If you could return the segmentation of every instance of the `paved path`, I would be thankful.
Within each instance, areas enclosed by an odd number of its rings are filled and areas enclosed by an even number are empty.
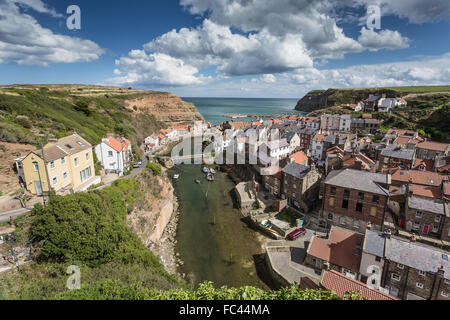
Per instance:
[[[0,223],[7,222],[12,218],[14,219],[23,215],[24,215],[32,210],[32,208],[21,208],[13,210],[10,211],[0,212]]]

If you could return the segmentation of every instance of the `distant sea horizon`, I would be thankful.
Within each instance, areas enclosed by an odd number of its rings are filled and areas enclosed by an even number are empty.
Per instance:
[[[201,97],[182,97],[183,100],[194,104],[199,112],[200,112],[207,122],[217,125],[222,122],[234,120],[224,115],[231,114],[256,114],[279,115],[302,115],[306,113],[294,110],[299,99],[285,98],[249,98]],[[256,118],[239,118],[234,121],[246,121],[253,120]]]

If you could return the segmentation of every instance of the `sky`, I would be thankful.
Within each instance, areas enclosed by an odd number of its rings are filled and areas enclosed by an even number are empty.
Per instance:
[[[227,97],[300,98],[310,90],[333,88],[354,88],[415,85],[450,85],[450,0],[179,0],[150,1],[134,0],[121,1],[87,0],[0,0],[0,84],[35,83],[76,83],[110,85],[140,89],[167,91],[186,97]],[[79,22],[80,29],[68,28],[68,22]],[[80,10],[79,16],[67,8],[75,4]]]

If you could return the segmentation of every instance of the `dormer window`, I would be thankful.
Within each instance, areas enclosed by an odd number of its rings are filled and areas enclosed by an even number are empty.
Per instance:
[[[66,147],[70,150],[74,149],[73,148],[70,144],[66,144]]]

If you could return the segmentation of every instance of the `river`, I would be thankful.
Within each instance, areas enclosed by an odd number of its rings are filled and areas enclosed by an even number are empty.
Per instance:
[[[195,285],[204,281],[212,281],[216,287],[226,285],[230,287],[237,287],[249,285],[267,289],[267,285],[259,278],[255,263],[256,255],[263,253],[260,240],[262,236],[251,229],[242,220],[242,216],[239,210],[234,208],[230,193],[234,187],[232,181],[223,172],[217,172],[214,183],[206,181],[201,165],[180,165],[170,170],[170,175],[179,174],[179,179],[173,182],[180,206],[180,216],[177,232],[177,245],[176,250],[184,264],[179,271],[186,274],[191,282]],[[197,184],[193,181],[197,178],[201,179],[201,184]]]

